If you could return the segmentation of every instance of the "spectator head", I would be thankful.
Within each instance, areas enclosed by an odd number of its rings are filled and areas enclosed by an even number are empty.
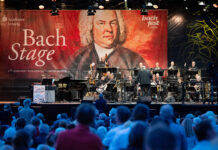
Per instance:
[[[25,127],[26,123],[25,119],[23,118],[18,118],[15,125],[16,126],[16,130],[23,129]]]
[[[149,107],[147,105],[143,104],[138,104],[134,107],[132,115],[132,119],[136,121],[137,120],[146,121],[149,117],[150,113],[149,115],[150,112]]]
[[[192,120],[194,117],[194,115],[190,113],[186,115],[185,118],[188,118]]]
[[[4,108],[3,106],[4,111],[8,111],[11,112],[12,111],[11,106],[10,104],[4,104]]]
[[[4,145],[0,147],[0,150],[13,150],[13,147],[9,145]]]
[[[105,113],[100,113],[99,115],[99,119],[104,120],[108,117],[107,116]]]
[[[100,139],[103,140],[107,132],[107,131],[106,127],[102,126],[101,126],[97,128],[97,132],[96,132]]]
[[[194,133],[192,125],[192,120],[189,118],[185,118],[182,123],[183,128],[184,126],[185,132],[187,137],[191,137],[194,136]]]
[[[160,117],[161,117],[166,120],[172,120],[174,115],[174,111],[172,105],[166,104],[167,105],[162,105],[160,109]]]
[[[7,129],[6,130],[4,134],[4,139],[7,144],[11,144],[12,143],[12,139],[14,138],[16,134],[16,130],[13,128],[11,127]]]
[[[62,119],[68,119],[68,114],[66,113],[62,113],[61,116]]]
[[[66,129],[62,127],[58,127],[55,131],[55,135],[56,137],[62,132],[66,130]]]
[[[193,120],[193,126],[195,126],[202,121],[200,117],[195,117]]]
[[[61,114],[57,114],[57,120],[60,120],[61,118]]]
[[[21,130],[17,131],[17,132],[13,140],[13,144],[14,150],[22,150],[20,149],[25,150],[29,150],[30,147],[32,143],[32,140],[29,134],[24,130]]]
[[[40,124],[40,120],[37,116],[33,116],[35,117],[32,117],[31,122],[31,124],[35,126],[39,126]]]
[[[144,122],[140,121],[136,121],[133,126],[130,132],[129,139],[129,148],[134,149],[143,149],[143,143],[145,139],[145,133],[147,129],[148,125]]]
[[[31,100],[29,99],[25,99],[23,102],[24,107],[30,107],[31,103]]]
[[[210,116],[215,117],[215,113],[212,111],[208,111],[204,114],[209,118]]]
[[[48,125],[46,124],[41,124],[39,127],[39,133],[45,135],[47,135],[48,134],[50,129]]]
[[[118,124],[122,124],[128,120],[130,118],[131,112],[128,107],[124,106],[120,106],[117,108],[116,119],[116,123]]]
[[[63,120],[59,122],[58,127],[62,127],[66,129],[68,124],[67,123],[65,120]]]
[[[102,120],[97,120],[96,123],[96,128],[100,127],[101,126],[105,126],[105,122]]]
[[[176,150],[178,146],[177,141],[178,143],[178,139],[176,137],[169,128],[165,125],[160,123],[150,127],[147,134],[146,133],[145,144],[146,150]]]
[[[50,147],[48,145],[44,144],[40,144],[39,146],[38,144],[37,150],[50,150]]]
[[[36,136],[37,132],[35,126],[31,125],[33,124],[29,124],[25,126],[24,129],[27,133],[28,131],[28,133],[30,136],[30,137],[34,138]]]
[[[215,134],[215,132],[211,124],[211,121],[209,120],[204,120],[202,121],[196,125],[194,130],[199,141],[208,140],[214,139],[213,138]]]
[[[42,113],[38,113],[36,116],[41,120],[44,122],[45,120],[45,118],[43,114]]]
[[[19,106],[18,109],[18,113],[23,107],[23,106]]]
[[[79,123],[85,125],[89,125],[93,123],[95,118],[95,107],[93,105],[86,103],[81,104],[77,109],[76,112],[76,118]]]
[[[117,109],[116,108],[112,108],[109,113],[109,117],[115,116],[115,115],[117,111]]]

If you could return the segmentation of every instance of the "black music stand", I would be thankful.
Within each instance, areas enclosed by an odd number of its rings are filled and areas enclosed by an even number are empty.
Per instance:
[[[164,70],[160,69],[158,70],[153,70],[153,74],[159,73],[160,76],[164,76],[163,75]]]
[[[198,70],[188,70],[188,72],[187,72],[190,77],[190,79],[194,79],[196,74],[198,74]]]
[[[117,68],[107,68],[109,72],[110,70],[110,73],[117,73]]]
[[[43,79],[42,81],[42,85],[52,85],[52,80],[54,79]]]
[[[177,76],[178,70],[176,69],[177,70],[173,69],[169,69],[168,72],[168,76]]]

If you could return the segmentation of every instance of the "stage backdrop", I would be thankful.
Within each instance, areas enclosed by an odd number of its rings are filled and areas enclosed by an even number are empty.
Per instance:
[[[84,43],[90,43],[89,39],[82,40],[81,36],[85,36],[81,32],[79,26],[81,18],[81,13],[87,12],[87,10],[62,10],[58,16],[51,16],[50,11],[22,10],[18,11],[14,10],[8,11],[1,11],[0,16],[0,78],[40,78],[42,74],[46,75],[49,74],[58,77],[62,77],[67,75],[69,70],[73,71],[72,66],[76,66],[75,57],[86,56],[78,52],[86,46]],[[101,34],[97,40],[101,40],[101,35],[106,44],[115,41],[119,38],[121,38],[121,42],[116,42],[125,50],[133,52],[135,53],[131,53],[144,59],[145,64],[149,67],[154,67],[155,62],[159,62],[161,67],[165,68],[167,64],[167,10],[150,10],[147,16],[140,15],[140,10],[122,10],[118,13],[115,13],[116,19],[114,20],[109,20],[109,27],[111,31],[107,31],[108,35],[103,36]],[[94,27],[89,24],[91,19],[94,25],[93,16],[88,16],[87,25],[84,29],[87,28],[91,32],[87,34],[94,34],[92,29],[99,25],[100,29],[108,25],[108,18],[110,19],[109,13],[103,13],[99,9],[96,13],[102,13],[98,19],[97,25]],[[95,41],[97,37],[89,36],[92,37],[92,41]],[[122,37],[119,37],[122,32],[126,35]],[[134,62],[134,58],[130,58],[128,59]],[[104,30],[98,33],[103,34]],[[122,58],[125,54],[120,54]],[[124,20],[121,23],[119,19]],[[81,57],[79,60],[84,61]],[[121,28],[122,25],[125,28]],[[88,54],[89,49],[87,51]]]

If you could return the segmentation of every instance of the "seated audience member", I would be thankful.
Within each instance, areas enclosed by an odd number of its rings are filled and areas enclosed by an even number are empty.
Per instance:
[[[50,150],[50,147],[48,145],[44,144],[40,144],[37,148],[37,150]]]
[[[184,128],[177,124],[173,122],[174,112],[173,107],[171,105],[167,104],[166,105],[162,105],[160,109],[160,117],[165,120],[169,123],[169,127],[170,129],[176,137],[177,139],[178,137],[179,141],[178,145],[180,146],[179,149],[180,150],[187,150],[187,144],[186,137],[185,133]]]
[[[19,114],[20,118],[24,118],[25,119],[27,124],[30,123],[31,119],[35,114],[34,110],[30,108],[31,104],[31,100],[29,99],[25,99],[23,102],[24,107],[19,111]]]
[[[204,120],[202,121],[198,124],[195,126],[195,130],[194,130],[196,134],[197,138],[199,142],[197,144],[192,150],[210,150],[210,142],[215,136],[215,131],[212,126],[210,120]]]
[[[101,127],[98,127],[96,133],[101,140],[102,141],[106,135],[107,133],[107,128],[103,126],[99,126]]]
[[[13,146],[14,150],[29,150],[29,149],[31,146],[31,141],[32,143],[31,139],[32,140],[30,136],[27,132],[23,130],[19,130],[19,132],[18,130],[13,140]]]
[[[149,130],[148,128],[148,133],[146,134],[145,141],[145,149],[148,150],[179,150],[180,145],[178,145],[178,140],[179,140],[175,134],[164,124],[160,123],[153,126],[150,126]]]
[[[96,100],[95,105],[96,107],[99,111],[99,113],[107,113],[108,112],[108,108],[106,100],[105,101],[104,96],[101,92],[101,94],[99,94],[99,99]]]
[[[190,150],[196,145],[197,141],[197,139],[194,132],[192,123],[192,119],[188,118],[185,118],[182,123],[183,128],[184,127],[186,135],[188,150]]]
[[[76,111],[76,118],[78,122],[78,124],[74,129],[65,131],[59,134],[56,145],[56,150],[102,150],[103,148],[101,141],[97,136],[91,133],[89,129],[89,125],[92,124],[95,118],[95,107],[89,104],[85,103],[79,106]]]
[[[49,132],[49,130],[50,130],[48,125],[46,124],[41,124],[39,127],[39,136],[37,136],[35,140],[37,145],[42,144],[46,144],[46,138]]]
[[[142,121],[146,123],[147,123],[149,116],[150,111],[148,106],[144,104],[137,104],[134,108],[132,115],[132,122],[128,122],[124,124],[122,129],[121,130],[117,132],[112,141],[109,147],[109,150],[115,150],[126,149],[128,147],[129,143],[129,135],[132,127],[136,121]]]
[[[103,141],[103,145],[106,147],[110,147],[109,146],[113,139],[116,133],[121,129],[122,129],[122,125],[128,120],[131,114],[131,113],[128,107],[124,106],[119,106],[117,109],[115,117],[116,123],[118,126],[114,128],[111,129],[106,135]]]
[[[10,127],[11,128],[6,129],[5,133],[4,134],[4,138],[5,144],[7,144],[11,145],[12,143],[13,138],[15,137],[16,131],[15,129]]]
[[[4,146],[0,146],[0,150],[13,150],[13,147],[9,145],[2,145]]]
[[[16,121],[15,126],[17,131],[24,128],[26,124],[26,122],[24,118],[18,118]]]
[[[147,127],[148,127],[146,123],[141,121],[137,121],[133,126],[130,132],[129,137],[129,144],[127,149],[125,150],[143,150],[143,143],[145,139],[145,133],[147,129]]]

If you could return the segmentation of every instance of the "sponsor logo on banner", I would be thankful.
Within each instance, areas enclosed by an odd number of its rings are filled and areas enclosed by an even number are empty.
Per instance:
[[[20,23],[25,21],[24,18],[16,18],[18,17],[13,18],[9,18],[5,15],[3,16],[2,16],[1,20],[1,24],[7,24],[9,26],[20,26]]]
[[[147,27],[152,28],[158,28],[158,27],[160,24],[159,18],[155,15],[151,16],[147,16],[143,15],[142,17],[142,21],[146,21],[147,23]]]

